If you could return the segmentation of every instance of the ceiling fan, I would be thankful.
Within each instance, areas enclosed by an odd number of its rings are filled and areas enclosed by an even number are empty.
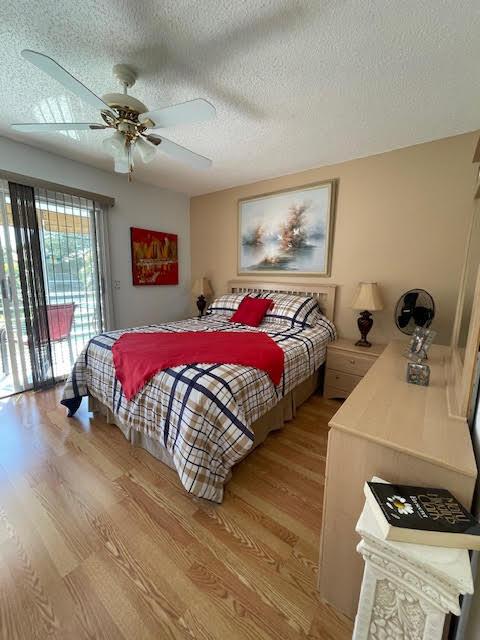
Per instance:
[[[54,131],[114,129],[113,135],[102,140],[103,148],[113,157],[115,172],[128,174],[130,181],[134,166],[133,154],[136,150],[144,163],[150,162],[155,155],[157,147],[161,144],[161,150],[175,158],[198,168],[205,168],[211,166],[211,160],[195,153],[159,135],[153,135],[149,131],[176,125],[213,119],[216,114],[215,107],[205,100],[196,99],[175,105],[150,111],[143,103],[127,93],[128,88],[134,86],[137,76],[136,72],[128,65],[120,64],[114,66],[113,73],[123,86],[123,93],[107,93],[100,98],[51,58],[43,54],[30,50],[22,50],[21,56],[74,93],[85,102],[99,110],[103,123],[33,123],[11,124],[12,129],[23,132],[46,133]]]

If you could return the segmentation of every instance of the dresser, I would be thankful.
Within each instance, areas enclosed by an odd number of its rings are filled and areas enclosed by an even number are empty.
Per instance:
[[[353,619],[356,612],[363,570],[362,560],[355,550],[360,540],[354,529],[364,504],[363,485],[375,475],[389,482],[448,488],[468,509],[471,504],[477,473],[469,431],[465,418],[453,418],[448,414],[445,373],[445,366],[450,348],[436,345],[430,349],[428,362],[431,369],[430,387],[422,387],[406,383],[405,376],[407,361],[402,355],[407,343],[393,340],[378,356],[331,420],[328,441],[320,553],[319,586],[322,599]]]
[[[355,346],[353,340],[340,339],[328,345],[327,352],[324,391],[324,397],[329,398],[347,398],[363,377],[371,367],[385,348],[385,345],[373,345],[369,348]]]

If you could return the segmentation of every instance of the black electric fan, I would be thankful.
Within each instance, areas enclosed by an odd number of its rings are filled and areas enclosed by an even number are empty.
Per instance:
[[[431,324],[435,315],[435,304],[431,295],[426,291],[422,289],[412,289],[403,294],[397,302],[395,310],[395,322],[399,330],[408,335],[411,335],[416,327],[428,328]]]

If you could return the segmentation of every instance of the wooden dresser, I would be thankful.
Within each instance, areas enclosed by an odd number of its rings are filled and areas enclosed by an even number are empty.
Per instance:
[[[429,388],[406,384],[405,377],[407,361],[402,355],[406,343],[394,341],[388,345],[331,420],[328,442],[320,555],[319,586],[322,598],[353,619],[356,612],[364,562],[355,550],[359,540],[355,532],[355,526],[364,505],[363,483],[375,475],[391,482],[448,488],[466,507],[470,507],[477,474],[473,450],[466,421],[461,418],[450,418],[447,408],[445,373],[445,362],[449,351],[448,347],[432,346],[430,353],[431,380]]]
[[[324,393],[324,397],[329,398],[347,398],[363,377],[371,367],[385,348],[385,345],[379,345],[375,344],[368,348],[355,346],[353,340],[339,339],[334,342],[329,344],[327,348],[327,352]]]

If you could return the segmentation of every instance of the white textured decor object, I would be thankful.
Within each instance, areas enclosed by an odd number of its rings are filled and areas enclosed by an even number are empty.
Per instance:
[[[365,560],[365,567],[358,608],[352,640],[442,640],[445,616],[450,612],[456,615],[460,615],[459,594],[473,593],[473,583],[468,551],[386,541],[382,539],[380,529],[370,508],[366,503],[356,528],[362,539],[357,548]]]

